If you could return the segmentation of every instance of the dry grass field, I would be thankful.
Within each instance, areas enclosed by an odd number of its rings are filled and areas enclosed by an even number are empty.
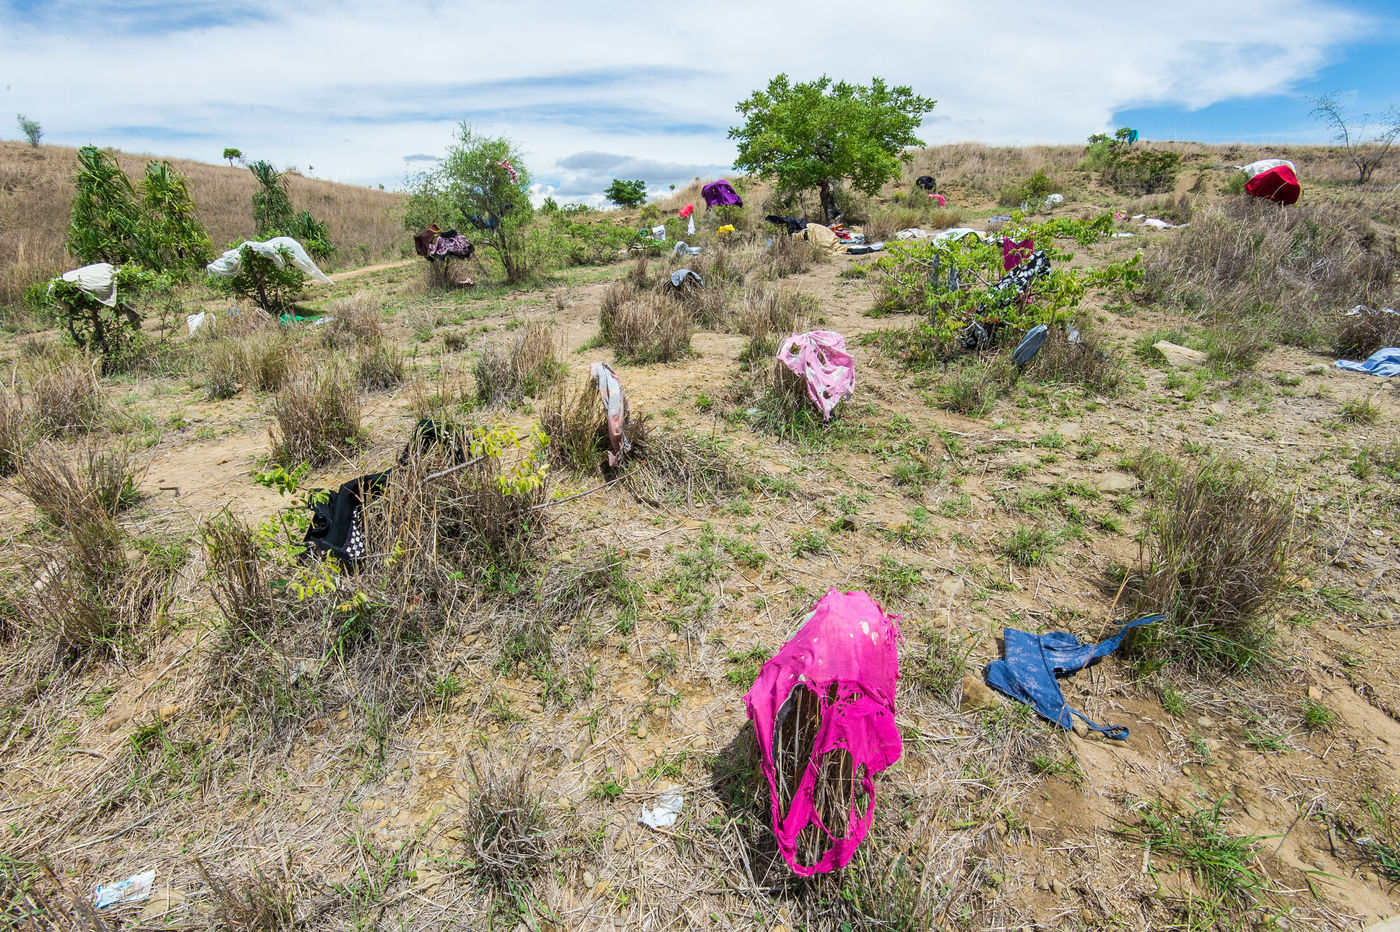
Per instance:
[[[880,257],[822,253],[764,227],[764,186],[740,182],[749,203],[724,241],[704,217],[691,265],[706,287],[672,294],[666,255],[556,270],[513,292],[475,265],[476,288],[433,290],[421,262],[372,269],[308,288],[303,307],[331,321],[285,326],[191,285],[182,307],[216,312],[213,332],[145,325],[154,350],[129,372],[104,378],[39,320],[1,346],[8,372],[0,396],[0,734],[0,929],[619,930],[1359,929],[1395,912],[1400,871],[1400,451],[1398,382],[1335,368],[1336,351],[1396,338],[1384,319],[1347,317],[1353,304],[1400,301],[1394,167],[1358,189],[1333,151],[1293,150],[1306,192],[1295,208],[1243,203],[1218,165],[1270,154],[1181,144],[1186,166],[1171,194],[1120,198],[1076,167],[1083,150],[949,146],[919,152],[905,179],[864,206],[870,228],[950,221],[996,230],[1001,192],[1043,169],[1067,201],[1032,220],[1128,214],[1058,266],[1088,273],[1142,256],[1139,286],[1091,291],[1072,319],[1090,350],[1057,335],[1022,373],[999,350],[921,362],[919,315],[889,310]],[[778,856],[742,694],[829,588],[868,590],[899,618],[901,760],[879,777],[873,828],[848,869],[802,881]],[[1136,611],[1168,611],[1161,634],[1061,682],[1067,701],[1094,721],[1130,727],[1126,742],[1055,728],[981,683],[1006,627],[1098,639]],[[395,466],[364,518],[370,556],[352,573],[296,559],[304,493]],[[817,325],[843,334],[856,362],[856,393],[823,425],[770,374],[778,338]],[[295,179],[292,194],[329,221],[335,242],[375,244],[366,261],[396,255],[393,198]],[[608,470],[588,371],[595,361],[614,366],[630,399],[634,455]],[[440,447],[396,462],[425,415],[469,429],[503,451],[454,472]],[[248,195],[240,176],[189,170],[216,244],[240,234]],[[132,905],[93,910],[92,887],[154,869],[153,895]],[[638,814],[669,789],[685,797],[672,829],[644,828]],[[911,178],[929,173],[950,202],[939,210],[911,197]],[[61,173],[52,169],[38,215],[63,224]],[[1164,339],[1197,352],[1183,364],[1153,348]],[[1136,212],[1186,224],[1166,231],[1142,226]],[[2,149],[7,172],[27,150]]]
[[[64,249],[77,162],[75,149],[0,140],[0,304],[16,302],[31,282],[63,272],[74,264]],[[329,225],[331,240],[338,250],[330,268],[346,268],[403,257],[406,243],[397,209],[403,195],[290,175],[290,195],[296,210],[307,210]],[[221,250],[255,234],[250,200],[258,183],[245,168],[174,159],[170,163],[189,179],[191,193],[215,247]],[[117,161],[129,178],[140,179],[151,156],[118,152]]]

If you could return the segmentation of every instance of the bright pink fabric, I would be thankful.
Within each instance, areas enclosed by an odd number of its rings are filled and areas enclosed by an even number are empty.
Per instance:
[[[900,759],[903,744],[895,720],[895,699],[898,676],[898,616],[888,615],[866,591],[842,592],[831,588],[817,604],[808,621],[763,668],[744,700],[755,731],[770,792],[772,825],[785,861],[803,877],[847,866],[873,821],[875,795],[874,776]],[[822,715],[812,752],[786,816],[781,811],[775,777],[773,742],[779,712],[794,688],[809,688],[817,694]],[[861,785],[865,798],[856,797],[849,817],[850,834],[838,838],[822,823],[815,808],[813,794],[823,754],[843,749],[850,753],[857,774],[864,768]],[[831,839],[832,844],[818,864],[804,867],[797,862],[796,842],[802,829],[814,823]],[[834,701],[827,697],[833,683],[837,689]]]
[[[1255,197],[1272,200],[1282,204],[1289,205],[1296,203],[1301,195],[1301,186],[1294,172],[1287,165],[1281,165],[1269,169],[1256,175],[1247,182],[1245,188],[1246,192]]]
[[[1015,268],[1030,257],[1034,251],[1034,241],[1032,237],[1022,241],[1016,241],[1004,237],[1002,241],[1004,270],[1009,271]]]
[[[693,213],[695,208],[693,204],[687,204],[680,210],[679,215],[682,218],[689,218]]]
[[[943,194],[931,193],[927,195],[929,199],[934,199],[940,208],[946,206],[946,200]]]
[[[805,381],[809,397],[823,413],[823,420],[828,420],[834,407],[854,389],[854,360],[845,350],[844,338],[840,334],[830,331],[811,331],[789,337],[779,349],[776,358]]]

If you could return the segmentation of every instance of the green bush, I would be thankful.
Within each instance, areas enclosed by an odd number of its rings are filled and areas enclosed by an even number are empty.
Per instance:
[[[240,248],[240,264],[238,272],[230,278],[212,280],[215,287],[238,296],[256,301],[259,306],[274,314],[286,313],[300,293],[306,281],[306,275],[291,262],[290,252],[281,250],[284,261],[282,266],[248,246]]]
[[[1002,190],[998,202],[1003,206],[1013,207],[1022,204],[1033,204],[1042,200],[1055,191],[1056,186],[1043,170],[1038,170],[1018,185],[1011,186]]]
[[[83,290],[75,283],[59,278],[35,284],[26,295],[32,306],[51,311],[74,345],[100,357],[103,375],[127,368],[134,360],[140,340],[141,315],[131,302],[140,292],[169,287],[169,280],[134,265],[118,267],[113,274],[117,300],[113,306],[108,306]]]
[[[1111,154],[1109,162],[1100,173],[1100,179],[1117,193],[1124,196],[1143,195],[1172,192],[1175,188],[1176,178],[1180,170],[1181,155],[1173,152],[1134,149],[1128,151],[1116,150]]]

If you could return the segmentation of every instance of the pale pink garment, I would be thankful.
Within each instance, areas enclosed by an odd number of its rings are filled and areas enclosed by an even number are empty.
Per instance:
[[[626,435],[626,426],[628,418],[628,404],[618,376],[607,363],[595,362],[591,368],[591,374],[596,383],[600,398],[605,406],[609,450],[607,455],[610,467],[616,467],[624,454],[631,450],[631,444]]]
[[[764,667],[744,699],[762,757],[762,766],[770,788],[772,824],[782,855],[795,872],[805,877],[846,866],[867,833],[874,815],[875,786],[872,777],[897,761],[903,749],[895,718],[895,698],[898,676],[898,616],[888,615],[865,591],[843,592],[832,589],[818,602],[809,620]],[[781,708],[795,688],[812,689],[820,703],[821,721],[804,772],[787,813],[783,814],[775,780],[774,737]],[[821,821],[812,799],[824,754],[842,749],[850,753],[861,787],[852,803],[847,836],[837,837]],[[806,867],[797,861],[796,841],[807,825],[816,824],[831,840],[831,846],[817,863]]]
[[[840,401],[854,390],[854,360],[845,350],[844,338],[839,333],[818,330],[791,336],[783,343],[775,358],[805,381],[809,396],[822,412],[824,421],[829,419],[832,411]]]

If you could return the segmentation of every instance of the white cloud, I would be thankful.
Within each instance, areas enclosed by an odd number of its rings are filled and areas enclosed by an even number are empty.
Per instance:
[[[1129,4],[1113,0],[1023,7],[1000,24],[986,7],[961,2],[900,0],[865,7],[820,0],[795,8],[718,0],[705,8],[663,7],[627,0],[592,5],[524,0],[507,5],[453,2],[282,4],[253,0],[230,20],[208,18],[228,7],[144,4],[135,18],[112,21],[106,4],[53,2],[28,13],[0,5],[0,61],[5,62],[0,104],[40,119],[52,143],[97,144],[216,161],[225,144],[281,164],[314,165],[317,176],[393,185],[419,155],[443,152],[459,119],[519,141],[537,181],[569,199],[596,191],[612,177],[643,177],[659,185],[719,171],[735,153],[725,131],[736,119],[734,104],[781,70],[800,80],[822,73],[863,83],[876,74],[940,101],[922,134],[930,143],[974,139],[995,143],[1076,141],[1110,127],[1115,110],[1166,103],[1198,108],[1227,99],[1282,92],[1314,73],[1367,26],[1362,16],[1325,0],[1274,0],[1262,16],[1258,5],[1183,0],[1172,4]],[[182,27],[172,33],[147,31],[175,11]]]

